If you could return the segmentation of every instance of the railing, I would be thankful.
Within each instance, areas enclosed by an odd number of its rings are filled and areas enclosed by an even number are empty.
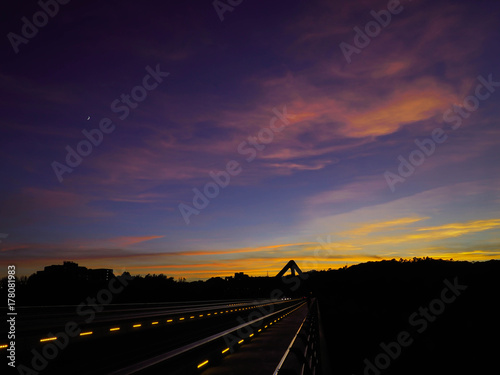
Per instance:
[[[326,375],[331,373],[329,364],[329,360],[326,351],[326,344],[323,336],[318,301],[313,299],[309,307],[309,313],[304,319],[295,336],[292,340],[288,348],[277,367],[273,375]]]
[[[23,327],[26,331],[18,336],[23,337],[16,344],[17,349],[28,351],[59,339],[54,334],[48,336],[47,332],[57,332],[62,335],[65,331],[65,327],[68,322],[76,322],[81,332],[71,339],[73,343],[84,337],[86,339],[108,337],[112,335],[135,332],[139,330],[156,329],[192,321],[207,320],[225,315],[250,312],[258,308],[264,308],[271,306],[287,305],[288,301],[280,301],[265,300],[251,303],[244,302],[222,305],[196,305],[185,308],[176,307],[171,310],[155,307],[150,309],[138,308],[120,309],[114,309],[102,312],[90,323],[85,323],[84,319],[89,313],[93,313],[92,305],[80,315],[66,313],[56,314],[56,310],[46,315],[41,315],[36,319],[32,318],[31,324],[33,329]],[[0,353],[8,347],[8,342],[0,339]],[[54,320],[54,316],[58,316],[59,320]],[[33,318],[36,313],[30,313]],[[72,311],[67,308],[63,311]],[[43,324],[42,328],[36,327]],[[49,310],[55,309],[49,306]],[[54,321],[53,325],[49,324]]]
[[[169,374],[194,374],[211,365],[219,363],[224,356],[237,350],[242,345],[258,335],[293,312],[300,307],[304,305],[303,301],[291,300],[289,306],[248,322],[187,345],[126,367],[112,373],[112,375],[127,375],[142,371],[156,373],[157,366],[169,368]]]

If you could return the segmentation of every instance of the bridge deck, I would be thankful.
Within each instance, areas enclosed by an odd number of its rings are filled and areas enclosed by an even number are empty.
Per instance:
[[[252,375],[260,374],[267,375],[272,375],[308,312],[307,305],[304,305],[274,326],[269,328],[249,343],[241,347],[238,352],[229,355],[217,366],[208,368],[201,373],[203,375]]]

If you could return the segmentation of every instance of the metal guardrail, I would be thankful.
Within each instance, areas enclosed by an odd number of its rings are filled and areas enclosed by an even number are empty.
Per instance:
[[[182,365],[181,367],[173,366],[169,373],[175,373],[188,374],[195,373],[204,368],[209,364],[216,363],[226,355],[238,349],[240,345],[250,340],[255,336],[283,318],[304,304],[295,300],[291,300],[291,305],[246,323],[226,330],[182,347],[131,365],[111,373],[111,375],[128,375],[143,371],[150,371],[159,365],[165,365],[171,360],[177,361]],[[233,347],[229,346],[227,338],[231,335],[238,338],[238,341],[234,343]],[[251,328],[245,336],[240,335],[236,336],[236,332],[240,332],[245,328]]]
[[[48,319],[49,323],[44,323],[45,316],[41,315],[39,319],[30,324],[34,326],[41,322],[46,325],[42,328],[30,329],[25,328],[16,344],[18,351],[27,351],[42,346],[46,343],[57,340],[56,336],[46,334],[50,332],[64,332],[66,323],[74,321],[82,331],[71,339],[80,339],[82,335],[87,339],[106,337],[119,334],[134,332],[138,330],[154,329],[184,323],[190,321],[206,320],[224,315],[242,313],[270,305],[286,304],[288,301],[274,300],[261,300],[263,301],[244,302],[222,305],[205,305],[179,309],[157,311],[153,310],[136,314],[136,309],[115,310],[110,312],[103,311],[96,315],[90,324],[84,323],[84,316],[93,313],[93,308],[85,309],[85,315],[80,316],[73,314],[59,315],[51,313],[51,317],[55,316],[60,317],[58,324],[49,325],[52,320]],[[0,339],[0,352],[8,347],[8,342]],[[125,312],[122,316],[116,314],[120,312]],[[25,321],[24,326],[29,327]]]
[[[313,299],[309,307],[309,313],[304,319],[295,336],[292,340],[287,350],[282,358],[273,375],[326,375],[331,373],[328,358],[326,352],[326,345],[322,331],[318,301]]]

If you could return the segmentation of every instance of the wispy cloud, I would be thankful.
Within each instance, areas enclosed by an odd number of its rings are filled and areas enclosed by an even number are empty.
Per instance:
[[[108,238],[107,242],[115,244],[119,247],[124,247],[148,241],[165,237],[165,236],[161,235],[157,236],[135,236],[137,237],[130,236],[120,237],[109,239]]]
[[[357,228],[346,231],[340,233],[338,235],[355,237],[360,236],[365,236],[374,232],[380,232],[389,230],[402,229],[407,229],[407,225],[415,223],[420,221],[429,219],[429,217],[405,217],[387,221],[370,223],[362,224]]]

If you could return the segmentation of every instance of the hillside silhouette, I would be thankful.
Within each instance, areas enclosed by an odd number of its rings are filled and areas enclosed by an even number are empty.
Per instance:
[[[475,263],[415,258],[411,261],[386,261],[365,263],[334,271],[318,272],[311,275],[310,284],[319,297],[325,334],[327,339],[330,360],[335,374],[366,374],[375,375],[403,374],[407,375],[428,374],[459,374],[498,373],[497,357],[499,348],[498,339],[500,332],[499,314],[500,280],[500,261],[474,262]],[[429,315],[436,319],[429,321],[424,329],[419,308],[426,308],[436,299],[440,300],[446,279],[453,284],[456,278],[459,285],[467,286],[453,302],[445,303],[444,310],[435,316],[429,309]],[[388,367],[384,369],[367,365],[366,360],[373,365],[376,357],[381,353],[385,353],[381,347],[397,340],[398,334],[407,331],[413,341],[409,346],[403,348],[395,360],[391,358]],[[420,324],[410,325],[409,318],[416,313]],[[441,304],[434,302],[434,311]]]

